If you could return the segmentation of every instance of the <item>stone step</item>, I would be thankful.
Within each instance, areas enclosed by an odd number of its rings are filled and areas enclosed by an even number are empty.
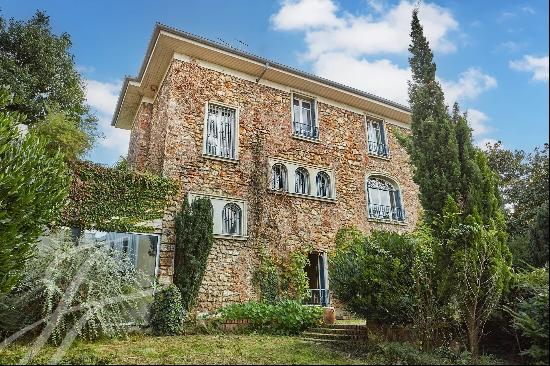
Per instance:
[[[316,328],[311,328],[307,330],[307,331],[319,333],[334,334],[341,334],[358,335],[367,334],[367,328],[359,329],[345,329],[333,328],[323,327],[320,327]]]
[[[315,338],[301,337],[301,341],[312,344],[339,344],[354,343],[357,341],[351,340],[339,340],[327,339]]]
[[[353,340],[364,340],[368,339],[367,334],[344,334],[324,333],[320,333],[307,331],[302,333],[302,337],[310,338],[332,340],[350,341]]]
[[[323,325],[322,328],[339,329],[360,329],[358,330],[366,329],[366,323],[365,325],[361,325],[341,324],[332,324],[330,325]]]

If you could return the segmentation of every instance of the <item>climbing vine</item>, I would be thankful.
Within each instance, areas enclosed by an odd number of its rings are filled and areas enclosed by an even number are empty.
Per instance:
[[[127,170],[107,167],[87,161],[72,161],[70,165],[72,180],[68,200],[62,212],[60,225],[82,229],[95,229],[105,231],[130,232],[128,231],[149,232],[155,231],[149,221],[162,218],[164,210],[170,197],[174,196],[178,190],[175,182],[169,179],[146,173],[140,173]]]

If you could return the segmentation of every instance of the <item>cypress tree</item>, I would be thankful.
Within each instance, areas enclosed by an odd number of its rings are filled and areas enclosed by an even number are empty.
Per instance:
[[[497,306],[509,280],[511,259],[506,244],[505,222],[495,174],[490,169],[485,154],[473,146],[471,131],[467,123],[467,115],[462,115],[456,103],[450,115],[445,104],[443,92],[435,76],[436,68],[430,48],[418,18],[418,10],[414,9],[412,14],[410,51],[412,55],[409,60],[413,75],[409,85],[409,99],[412,111],[411,120],[412,136],[408,145],[414,170],[414,180],[419,186],[420,200],[425,212],[425,223],[431,228],[436,244],[434,249],[436,265],[435,291],[440,305],[456,302],[462,316],[461,320],[467,331],[470,351],[477,357],[484,324]]]

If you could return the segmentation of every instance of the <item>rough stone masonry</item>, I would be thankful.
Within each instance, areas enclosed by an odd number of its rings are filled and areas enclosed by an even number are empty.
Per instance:
[[[174,229],[174,217],[187,191],[236,197],[248,202],[248,235],[246,239],[216,239],[209,257],[205,276],[199,295],[199,310],[211,311],[227,304],[258,298],[252,282],[254,270],[258,263],[258,245],[264,245],[275,256],[283,258],[300,246],[310,245],[316,250],[330,253],[334,248],[335,235],[342,226],[354,226],[366,233],[374,229],[402,231],[412,230],[417,223],[420,207],[407,153],[396,141],[394,130],[399,129],[408,134],[408,129],[389,123],[385,124],[390,154],[388,159],[370,156],[367,151],[367,133],[364,115],[345,109],[337,103],[318,102],[319,141],[313,142],[293,137],[291,123],[291,93],[202,66],[195,60],[187,61],[173,59],[153,104],[141,103],[132,128],[127,162],[134,169],[154,172],[176,179],[183,188],[180,197],[176,197],[163,218],[160,260],[160,279],[165,282],[171,282],[175,246]],[[315,200],[272,191],[268,187],[268,158],[280,158],[333,169],[335,176],[336,199],[332,201]],[[206,102],[218,102],[239,107],[239,157],[237,162],[220,161],[202,156]],[[390,177],[399,184],[404,208],[407,214],[405,223],[386,223],[368,219],[365,179],[372,172]]]

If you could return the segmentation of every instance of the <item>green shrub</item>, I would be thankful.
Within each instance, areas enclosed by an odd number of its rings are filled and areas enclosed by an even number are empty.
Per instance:
[[[34,244],[42,233],[45,227],[55,220],[67,195],[70,181],[67,168],[60,153],[48,154],[45,142],[30,132],[22,137],[17,126],[24,121],[23,117],[5,109],[6,105],[10,103],[12,97],[5,88],[0,87],[0,294],[9,292],[19,279],[26,261],[31,255]]]
[[[176,335],[182,332],[184,317],[184,312],[182,304],[180,291],[178,289],[175,285],[169,285],[169,286],[155,293],[153,303],[150,312],[150,324],[155,335]]]
[[[212,204],[208,198],[199,198],[194,200],[189,204],[187,197],[183,203],[181,211],[177,215],[175,220],[176,248],[174,266],[174,283],[181,292],[182,304],[185,311],[189,312],[194,307],[203,278],[209,253],[213,244],[213,221]]]
[[[323,316],[323,309],[320,307],[302,305],[298,301],[286,300],[273,304],[250,302],[239,304],[233,304],[225,307],[220,310],[220,321],[249,320],[249,330],[263,333],[278,334],[297,334],[309,328],[320,324]]]
[[[255,272],[253,278],[254,285],[259,289],[261,302],[274,303],[279,300],[279,288],[280,282],[278,270],[272,258],[268,254],[261,250],[260,255],[260,264],[258,268]]]
[[[74,329],[82,339],[95,339],[105,336],[109,337],[126,335],[131,324],[144,324],[142,308],[151,297],[144,287],[152,287],[147,275],[136,270],[130,257],[123,253],[103,246],[81,242],[76,245],[70,240],[48,237],[41,240],[36,247],[35,257],[29,260],[24,270],[21,282],[5,297],[0,297],[0,329],[9,335],[44,318],[51,317],[49,321],[54,329],[49,338],[54,343],[59,343],[69,330]],[[33,331],[41,330],[43,325],[38,325]],[[54,315],[59,309],[59,316]]]
[[[388,323],[403,324],[410,323],[414,314],[415,302],[414,283],[412,274],[415,255],[415,244],[408,236],[390,232],[382,232],[378,231],[371,234],[363,239],[356,234],[349,236],[349,242],[343,239],[347,236],[339,232],[340,243],[339,248],[334,255],[330,257],[330,276],[331,286],[335,296],[351,311],[364,318]]]
[[[548,337],[549,333],[549,286],[548,267],[518,273],[515,277],[513,290],[516,294],[515,303],[512,308],[506,308],[512,316],[512,326],[520,331],[522,335],[528,339],[530,347],[521,353],[528,356],[532,362],[539,364],[548,364],[549,360],[549,341]]]

